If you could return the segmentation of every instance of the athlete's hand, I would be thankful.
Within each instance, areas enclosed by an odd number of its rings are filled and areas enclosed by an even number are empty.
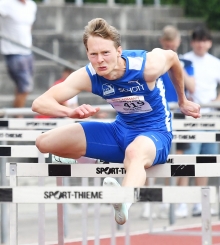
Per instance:
[[[200,118],[201,114],[200,116],[200,105],[191,101],[187,100],[185,102],[180,105],[179,105],[181,112],[188,116],[192,116],[194,118]]]
[[[88,104],[84,104],[72,110],[68,113],[68,117],[71,118],[75,118],[82,119],[87,118],[94,115],[95,114],[101,109],[97,107],[96,108]]]

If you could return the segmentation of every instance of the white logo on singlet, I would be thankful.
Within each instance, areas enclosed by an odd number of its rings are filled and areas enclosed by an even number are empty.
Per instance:
[[[138,80],[134,81],[128,81],[128,83],[137,83],[140,87],[141,85]]]
[[[102,87],[103,91],[103,95],[106,96],[114,95],[115,94],[115,90],[113,85],[109,84],[103,84]]]
[[[140,84],[140,86],[135,86],[127,88],[120,88],[118,89],[120,93],[121,91],[121,93],[126,92],[135,93],[139,91],[143,91],[144,90],[144,86]]]

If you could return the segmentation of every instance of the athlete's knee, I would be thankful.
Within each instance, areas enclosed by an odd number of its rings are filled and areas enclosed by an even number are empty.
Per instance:
[[[125,153],[125,157],[127,161],[133,161],[133,160],[138,158],[138,152],[135,146],[131,145],[130,145],[126,148]]]
[[[138,147],[131,145],[129,145],[126,150],[125,153],[124,165],[126,169],[133,166],[135,167],[141,166],[139,167],[147,168],[153,164],[152,159],[152,158],[148,153],[147,155],[147,151],[144,152],[136,148]]]
[[[48,146],[47,148],[48,144],[46,135],[42,134],[36,138],[35,144],[37,148],[38,148],[40,152],[44,153],[48,153]]]
[[[127,169],[133,165],[134,164],[138,162],[140,162],[140,156],[141,158],[140,153],[139,155],[137,149],[131,145],[129,145],[126,149],[125,154],[124,165],[126,169]]]

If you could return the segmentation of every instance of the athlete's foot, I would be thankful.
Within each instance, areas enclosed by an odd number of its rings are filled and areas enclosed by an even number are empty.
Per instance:
[[[65,158],[54,155],[52,155],[52,163],[59,163],[70,164],[74,164],[78,162],[74,159],[69,158]]]
[[[128,219],[128,209],[126,203],[117,203],[113,204],[113,205],[115,213],[115,220],[118,224],[123,225]],[[108,187],[119,187],[120,185],[114,178],[108,177],[106,178],[105,178],[103,182],[103,186]]]

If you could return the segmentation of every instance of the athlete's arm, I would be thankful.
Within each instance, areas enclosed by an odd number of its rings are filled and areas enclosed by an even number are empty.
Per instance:
[[[75,96],[82,91],[91,92],[91,81],[86,71],[85,67],[84,67],[72,73],[65,81],[61,83],[51,87],[51,88],[36,99],[34,101],[32,105],[32,111],[45,115],[57,117],[85,118],[94,115],[100,108],[94,108],[89,105],[82,105],[74,109],[62,105],[64,102]]]
[[[182,112],[187,115],[195,117],[195,118],[200,117],[200,106],[187,100],[184,90],[184,81],[183,70],[181,64],[177,55],[174,51],[168,50],[164,50],[157,48],[147,54],[147,60],[144,72],[144,77],[150,89],[154,87],[156,79],[166,72],[168,72],[175,88],[176,92],[178,96],[178,103]]]
[[[153,81],[154,81],[163,74],[168,71],[178,96],[179,103],[182,103],[186,99],[184,91],[184,84],[183,71],[177,55],[174,51],[156,48],[151,51],[152,52],[147,53],[147,60],[145,69],[144,74],[145,80],[147,81],[148,85]]]

